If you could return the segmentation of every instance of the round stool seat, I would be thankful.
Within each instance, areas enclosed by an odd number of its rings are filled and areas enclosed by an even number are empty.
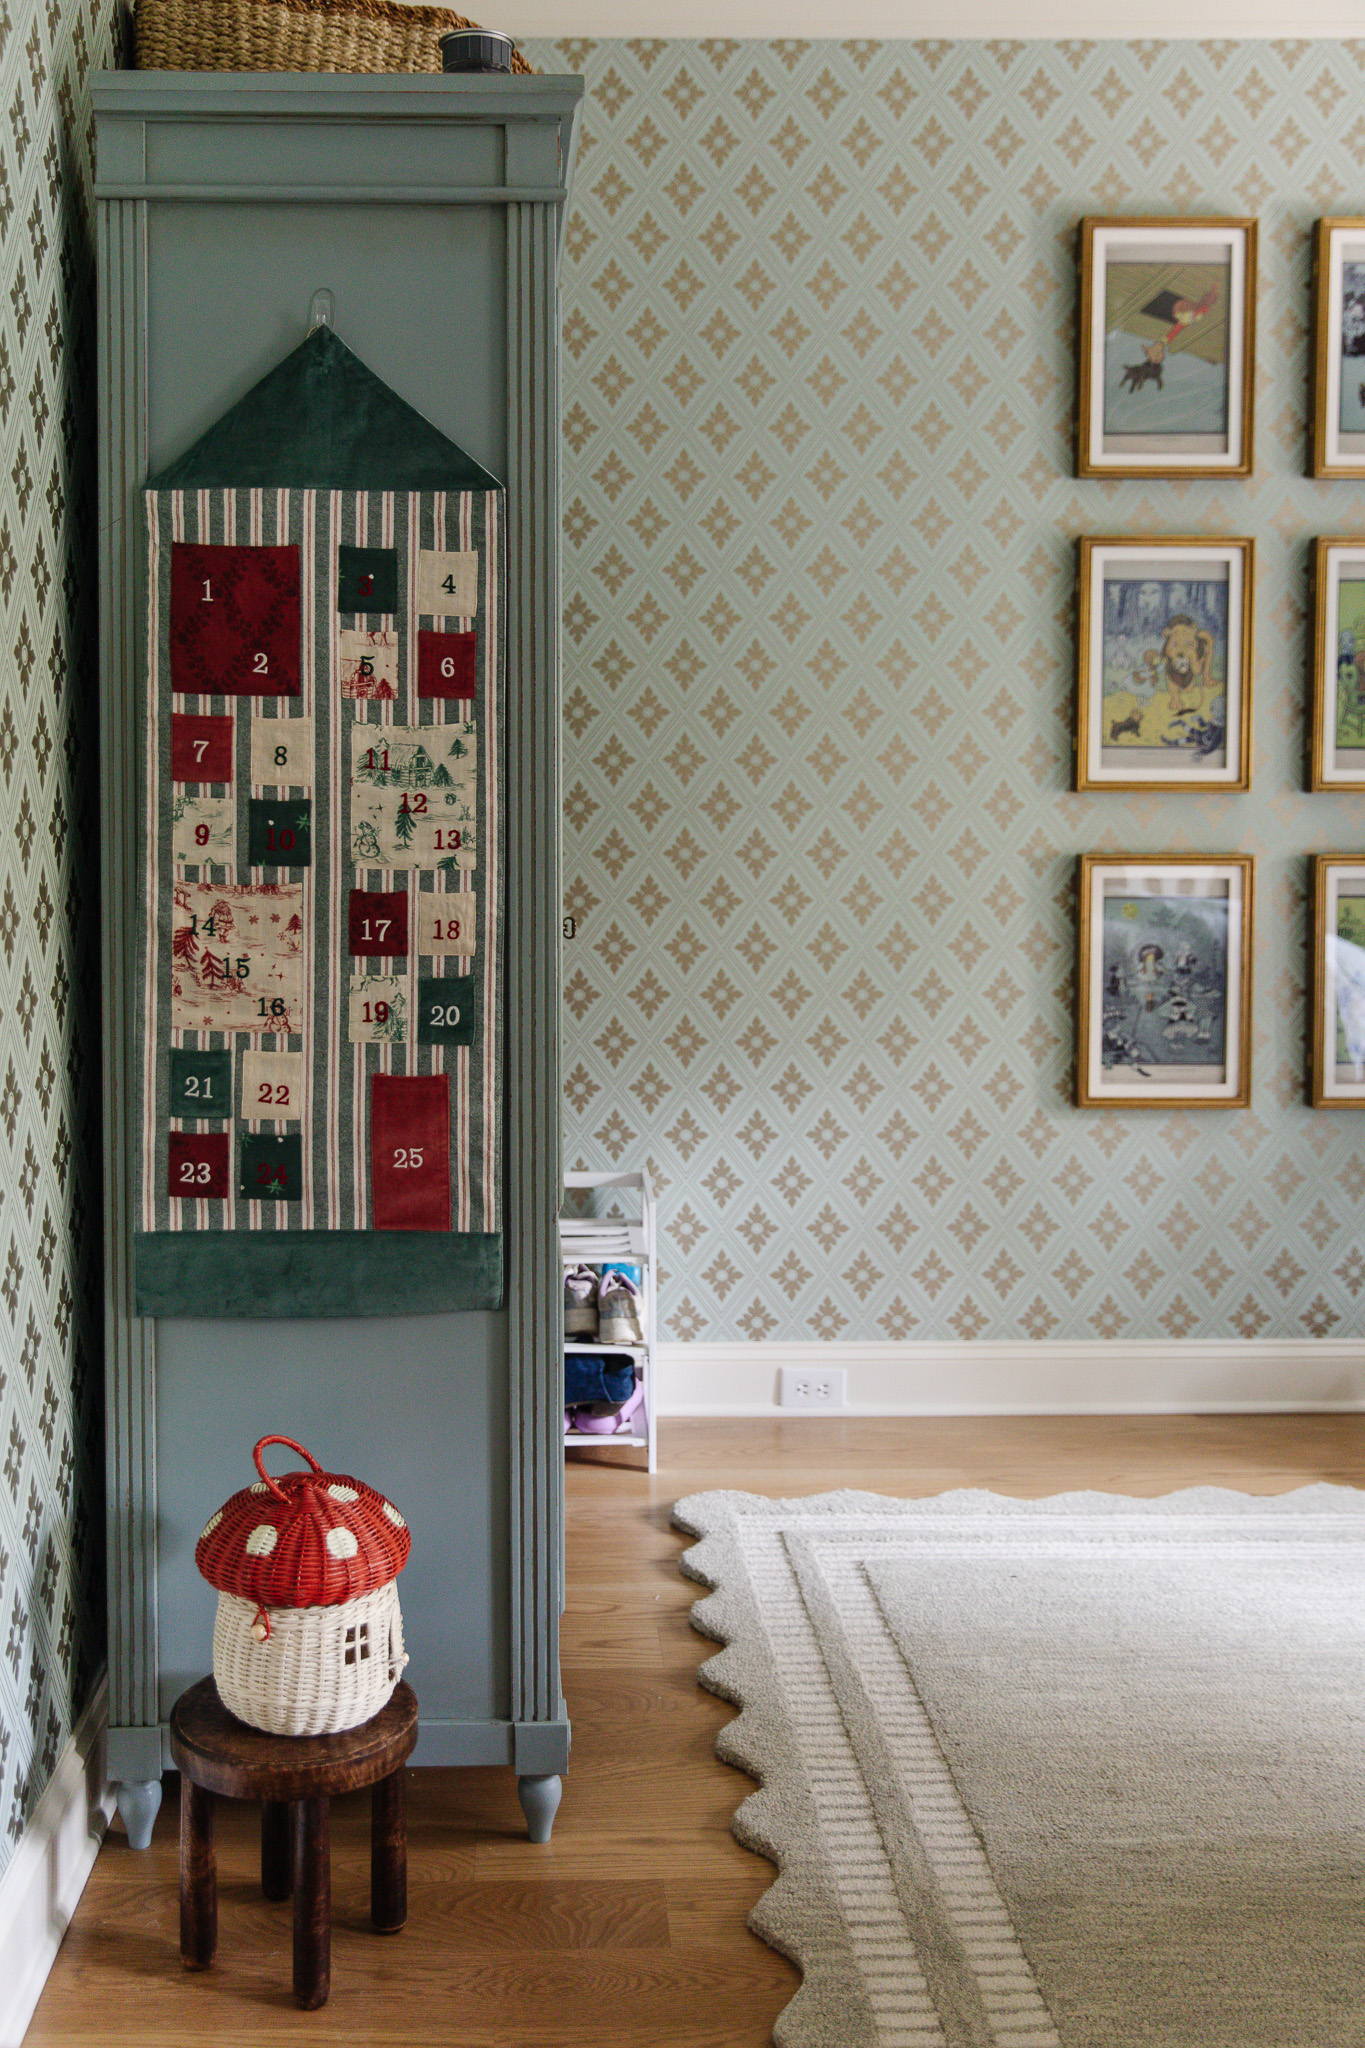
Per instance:
[[[211,1675],[185,1692],[172,1709],[169,1726],[171,1752],[179,1769],[205,1790],[232,1798],[286,1800],[360,1790],[391,1774],[407,1759],[417,1741],[418,1703],[410,1687],[401,1681],[381,1712],[358,1727],[326,1736],[285,1736],[254,1729],[237,1720],[222,1703]]]
[[[262,1802],[262,1889],[269,1899],[294,1898],[294,1996],[301,2007],[313,2010],[326,2002],[330,1986],[330,1895],[329,1800],[335,1794],[371,1788],[371,1918],[378,1932],[396,1932],[406,1919],[406,1851],[403,1766],[418,1738],[418,1705],[411,1687],[401,1682],[379,1715],[353,1729],[329,1735],[290,1737],[252,1729],[236,1719],[223,1704],[211,1676],[184,1692],[169,1715],[171,1754],[182,1775],[180,1822],[180,1937],[182,1961],[190,1970],[207,1968],[217,1944],[217,1893],[212,1804],[218,1795]]]

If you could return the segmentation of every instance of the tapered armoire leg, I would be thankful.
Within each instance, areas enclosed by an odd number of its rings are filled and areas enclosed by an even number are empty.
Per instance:
[[[529,1837],[532,1843],[543,1844],[550,1840],[554,1818],[562,1797],[562,1782],[558,1775],[527,1775],[518,1778],[518,1796],[527,1821]]]
[[[405,1809],[405,1775],[401,1768],[373,1785],[371,1797],[371,1917],[376,1930],[385,1933],[400,1930],[407,1916]]]
[[[148,1781],[126,1782],[118,1785],[116,1792],[117,1809],[124,1823],[130,1848],[141,1851],[150,1847],[154,1825],[162,1800],[162,1788],[159,1778]]]
[[[300,1799],[294,1804],[294,1919],[293,1978],[295,1999],[299,2006],[309,2011],[325,2004],[330,1990],[330,1873],[329,1800],[326,1796]]]
[[[263,1895],[269,1900],[281,1901],[289,1897],[293,1889],[291,1811],[288,1802],[267,1799],[261,1803],[261,1879]]]
[[[216,1864],[213,1835],[213,1797],[182,1774],[180,1817],[180,1942],[182,1961],[187,1969],[198,1970],[207,1968],[213,1960],[217,1938],[217,1907]]]

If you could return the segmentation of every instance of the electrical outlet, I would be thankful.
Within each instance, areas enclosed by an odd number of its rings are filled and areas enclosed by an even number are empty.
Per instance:
[[[812,1368],[782,1367],[779,1372],[779,1405],[784,1408],[807,1410],[839,1409],[846,1406],[846,1368]]]

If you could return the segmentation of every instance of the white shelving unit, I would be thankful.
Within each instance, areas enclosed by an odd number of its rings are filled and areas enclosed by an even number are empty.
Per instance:
[[[592,1190],[604,1197],[608,1207],[635,1206],[627,1200],[617,1204],[614,1195],[638,1196],[639,1221],[617,1216],[561,1216],[558,1223],[563,1271],[584,1262],[597,1267],[616,1261],[638,1266],[641,1278],[644,1342],[641,1346],[600,1345],[594,1340],[564,1348],[630,1358],[643,1389],[643,1403],[620,1433],[606,1434],[572,1431],[565,1433],[565,1446],[627,1445],[647,1451],[649,1473],[656,1470],[656,1397],[655,1393],[657,1260],[655,1199],[647,1170],[618,1172],[566,1172],[564,1179],[565,1190]]]

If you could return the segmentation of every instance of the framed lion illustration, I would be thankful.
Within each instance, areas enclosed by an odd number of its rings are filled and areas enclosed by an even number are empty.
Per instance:
[[[1249,785],[1253,559],[1252,540],[1210,542],[1201,538],[1165,537],[1147,540],[1086,538],[1078,544],[1076,789],[1119,788],[1245,789]]]

